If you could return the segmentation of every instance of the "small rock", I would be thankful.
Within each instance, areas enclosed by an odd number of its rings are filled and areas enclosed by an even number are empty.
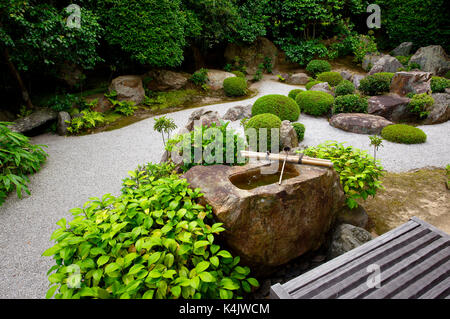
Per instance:
[[[58,117],[58,113],[50,109],[41,109],[33,112],[31,115],[21,118],[20,118],[13,122],[14,124],[9,126],[10,130],[14,132],[24,133],[32,130],[50,121],[54,120]]]
[[[236,77],[236,75],[232,73],[227,72],[220,70],[216,70],[210,69],[207,74],[208,78],[207,85],[213,90],[218,90],[223,89],[223,81],[227,78],[232,77]]]
[[[310,88],[310,91],[319,91],[327,93],[333,96],[334,96],[334,92],[332,91],[331,90],[329,84],[327,82],[323,82],[315,85]]]
[[[298,139],[297,134],[294,128],[290,122],[290,121],[286,120],[284,122],[283,120],[280,129],[280,143],[282,148],[287,147],[291,148],[292,149],[298,146]]]
[[[113,91],[113,90],[117,92],[117,99],[121,101],[124,100],[132,101],[138,104],[142,103],[144,99],[145,95],[145,91],[143,85],[141,77],[136,75],[126,75],[124,76],[120,76],[112,80],[112,81],[109,87],[109,91]]]
[[[366,71],[370,70],[375,64],[382,56],[383,55],[368,53],[370,54],[366,54],[366,55],[363,59],[362,64],[362,68]]]
[[[351,209],[347,206],[345,206],[338,214],[336,220],[337,223],[348,224],[352,225],[356,227],[364,228],[367,226],[369,218],[364,208],[360,205],[356,208]]]
[[[315,263],[319,263],[323,262],[326,258],[326,256],[324,255],[319,255],[321,254],[314,256],[311,261]]]
[[[385,55],[379,59],[373,66],[370,70],[369,75],[372,75],[376,73],[385,72],[389,72],[393,73],[397,71],[398,69],[403,67],[403,66],[396,58],[389,55]]]
[[[372,240],[372,235],[367,231],[361,228],[352,225],[346,224],[339,224],[334,230],[332,236],[332,242],[330,246],[328,254],[330,258],[334,258],[343,254],[371,240]]]
[[[362,75],[355,74],[353,77],[353,83],[356,89],[358,89],[360,85],[360,81],[365,77]]]
[[[148,84],[149,89],[161,91],[162,90],[178,90],[182,88],[187,84],[190,75],[183,73],[175,72],[167,70],[154,70],[149,72],[146,76],[153,78]]]
[[[190,132],[194,129],[194,125],[197,120],[201,125],[210,127],[212,123],[217,123],[215,124],[220,125],[220,116],[218,112],[216,111],[206,111],[202,107],[202,109],[197,110],[192,113],[191,114],[185,127],[185,132],[186,130]]]
[[[409,55],[411,50],[412,50],[413,44],[412,42],[403,42],[397,47],[393,50],[392,49],[391,55],[394,56],[407,56]]]
[[[57,130],[56,130],[58,135],[62,136],[66,136],[68,133],[67,129],[70,125],[71,117],[69,113],[64,111],[58,113]]]
[[[252,105],[249,105],[245,106],[236,106],[229,109],[228,110],[223,117],[223,120],[231,121],[235,121],[240,120],[244,118],[249,118],[251,117],[251,113]]]
[[[286,81],[288,84],[299,85],[304,85],[309,82],[309,78],[310,78],[307,74],[303,73],[294,73],[296,74],[292,74]]]
[[[353,74],[351,72],[344,70],[345,71],[341,71],[340,73],[344,80],[346,80],[351,81],[353,77]]]

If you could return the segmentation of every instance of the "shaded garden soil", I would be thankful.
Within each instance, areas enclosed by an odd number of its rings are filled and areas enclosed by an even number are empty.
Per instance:
[[[450,190],[447,189],[446,184],[447,179],[445,169],[433,168],[422,168],[403,173],[393,173],[387,172],[382,179],[383,185],[385,189],[378,192],[375,198],[369,198],[364,202],[359,203],[365,208],[369,216],[369,230],[379,235],[399,226],[408,221],[411,217],[415,216],[450,234]]]

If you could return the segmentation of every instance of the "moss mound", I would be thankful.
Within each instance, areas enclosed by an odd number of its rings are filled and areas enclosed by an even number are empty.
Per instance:
[[[298,93],[302,92],[304,90],[300,89],[293,89],[295,90],[291,90],[288,95],[288,97],[292,98],[294,101]]]
[[[336,86],[335,91],[335,95],[337,96],[341,96],[345,95],[352,94],[355,92],[355,87],[353,83],[347,80],[344,80]]]
[[[300,109],[296,102],[292,99],[288,97],[283,95],[274,94],[272,95],[267,95],[260,98],[255,102],[252,108],[252,116],[267,113],[273,114],[277,116],[282,120],[288,120],[292,122],[297,121],[300,115]]]
[[[303,141],[304,137],[305,131],[306,130],[304,125],[300,123],[292,123],[292,125],[297,134],[298,140],[299,142]]]
[[[246,78],[238,77],[229,77],[231,78],[227,78],[223,81],[223,85],[224,89],[226,95],[230,97],[243,96],[247,94],[247,83],[245,79]]]
[[[427,137],[425,133],[421,129],[411,126],[403,124],[396,124],[394,125],[390,125],[386,127],[382,130],[381,135],[386,140],[397,143],[409,144],[413,144],[424,143]]]
[[[282,123],[281,119],[277,116],[273,114],[267,113],[256,115],[249,119],[249,120],[245,125],[245,129],[247,137],[249,139],[248,133],[250,128],[256,129],[257,137],[257,144],[256,151],[264,151],[271,150],[272,142],[271,129],[274,128],[280,129]],[[260,149],[260,140],[264,137],[267,141],[267,149]],[[258,130],[263,128],[267,129],[266,133],[261,132]],[[251,149],[255,149],[254,145],[250,145]],[[248,143],[252,143],[251,139]]]
[[[324,73],[320,73],[317,77],[317,80],[324,82],[328,82],[330,86],[334,87],[336,86],[343,81],[343,77],[337,72],[322,72]]]
[[[320,116],[326,114],[330,111],[332,106],[334,102],[334,97],[327,93],[319,91],[305,91],[298,94],[296,98],[297,103],[303,112],[311,115]]]
[[[331,71],[331,67],[330,63],[324,60],[311,60],[308,64],[306,68],[307,71],[313,76],[315,76],[320,73],[327,72]]]
[[[315,85],[321,83],[323,83],[323,81],[314,80],[309,82],[305,85],[305,87],[308,91],[309,90]]]

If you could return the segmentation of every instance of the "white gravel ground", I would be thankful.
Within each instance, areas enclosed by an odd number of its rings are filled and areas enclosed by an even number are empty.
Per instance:
[[[107,193],[118,194],[120,190],[121,180],[138,165],[148,162],[158,162],[164,149],[160,135],[152,130],[154,120],[150,118],[118,130],[80,137],[63,137],[47,134],[32,138],[33,142],[48,145],[49,158],[41,171],[30,177],[31,181],[29,187],[32,194],[19,201],[13,193],[0,209],[0,298],[44,298],[48,285],[46,273],[53,264],[53,259],[41,256],[42,252],[51,246],[50,235],[58,227],[54,224],[63,217],[70,219],[69,209],[80,206],[92,196],[101,196]],[[396,144],[384,141],[384,147],[379,151],[378,156],[386,170],[398,172],[429,166],[442,167],[450,163],[450,121],[439,125],[419,127],[428,135],[427,143],[417,145],[408,145]],[[371,150],[368,136],[349,133],[331,127],[325,119],[312,117],[302,114],[299,121],[306,126],[304,145],[312,146],[327,140],[336,140],[363,149]],[[204,108],[218,111],[222,116],[231,106],[252,104],[258,97],[268,94],[287,94],[292,89],[297,88],[267,79],[256,84],[259,91],[257,96],[249,100],[208,106]],[[168,114],[179,127],[184,126],[193,109]],[[241,132],[238,121],[229,125]]]

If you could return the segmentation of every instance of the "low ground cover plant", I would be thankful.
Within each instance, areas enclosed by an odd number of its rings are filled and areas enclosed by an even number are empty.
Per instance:
[[[108,100],[113,104],[114,110],[114,112],[127,116],[130,116],[134,114],[134,113],[138,108],[135,104],[135,102],[126,100],[122,101],[115,100],[111,99]]]
[[[222,299],[241,298],[258,285],[257,279],[249,278],[250,268],[239,266],[240,259],[215,243],[216,235],[224,231],[223,224],[214,223],[211,208],[200,205],[198,201],[202,194],[200,189],[191,190],[186,180],[170,172],[170,164],[163,164],[161,170],[152,164],[150,170],[144,169],[129,172],[130,177],[124,180],[122,195],[115,197],[108,194],[100,198],[93,198],[81,208],[71,209],[74,219],[69,222],[62,218],[57,224],[60,228],[53,232],[51,239],[57,243],[44,252],[43,256],[52,256],[56,263],[48,272],[50,286],[46,298],[67,299],[71,298],[174,299],[184,298],[189,299]]]
[[[297,121],[300,115],[300,109],[296,102],[290,98],[284,95],[274,94],[270,95],[266,95],[257,99],[252,108],[252,116],[266,113],[270,113],[275,115],[279,117],[282,121],[287,120],[293,122]]]
[[[365,151],[349,146],[344,146],[344,143],[339,143],[335,141],[328,141],[315,147],[310,147],[302,151],[305,155],[318,158],[327,159],[333,162],[334,168],[339,175],[342,186],[347,198],[346,202],[349,208],[354,208],[358,206],[357,199],[361,198],[365,200],[370,196],[375,196],[378,189],[383,188],[379,180],[383,175],[383,168]]]
[[[327,114],[331,109],[334,102],[334,97],[327,93],[319,91],[304,91],[297,94],[296,101],[302,112],[312,115],[319,116]]]
[[[72,118],[70,125],[67,130],[71,133],[77,134],[84,130],[94,128],[101,124],[105,123],[105,118],[103,114],[99,112],[91,111],[86,109],[81,111],[82,116]]]
[[[42,164],[45,162],[48,155],[43,149],[46,145],[34,145],[30,143],[29,138],[20,133],[12,132],[7,126],[14,123],[4,122],[0,122],[0,207],[3,204],[8,194],[15,190],[19,198],[22,198],[23,192],[30,194],[28,187],[29,179],[27,175],[35,173],[40,170]]]
[[[426,143],[427,136],[421,129],[411,126],[404,124],[395,124],[387,126],[382,130],[381,135],[386,140],[397,143],[410,144]]]

